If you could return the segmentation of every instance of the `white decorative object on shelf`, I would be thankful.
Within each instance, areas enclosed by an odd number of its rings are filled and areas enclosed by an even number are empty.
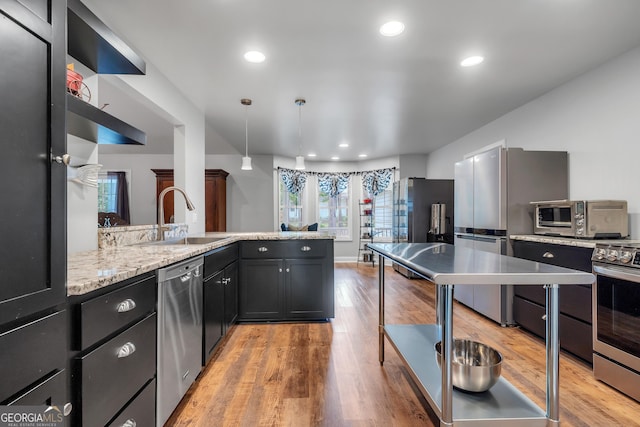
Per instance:
[[[98,184],[98,172],[102,166],[101,164],[87,164],[80,166],[76,167],[70,166],[67,169],[67,180],[78,183],[90,187],[97,188]]]

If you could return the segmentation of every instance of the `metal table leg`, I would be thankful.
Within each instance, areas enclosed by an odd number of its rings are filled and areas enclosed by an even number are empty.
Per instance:
[[[546,415],[548,419],[548,425],[560,425],[559,416],[559,334],[558,330],[559,318],[559,286],[555,284],[544,285],[546,296]]]
[[[384,314],[384,257],[381,255],[379,255],[378,265],[379,269],[379,336],[379,360],[381,366],[384,362],[384,327],[385,323]]]
[[[442,410],[441,419],[441,426],[453,426],[452,408],[453,390],[452,377],[453,333],[453,285],[439,285],[440,291],[439,293],[440,303],[439,309],[441,317],[441,356],[442,378],[441,388],[442,394],[442,399],[441,406]]]

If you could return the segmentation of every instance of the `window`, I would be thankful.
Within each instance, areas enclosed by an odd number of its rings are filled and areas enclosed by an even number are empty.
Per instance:
[[[118,183],[118,176],[114,174],[110,174],[107,172],[100,172],[98,176],[98,212],[117,212]]]
[[[350,184],[349,187],[332,199],[326,192],[319,190],[318,203],[318,218],[319,230],[326,231],[336,236],[337,240],[351,240],[350,199]]]
[[[298,226],[302,226],[303,218],[303,193],[293,194],[288,191],[280,178],[279,183],[279,223],[290,224]]]
[[[392,236],[393,191],[392,185],[390,185],[386,190],[374,197],[372,197],[373,201],[374,217],[374,241],[385,242],[392,242]]]

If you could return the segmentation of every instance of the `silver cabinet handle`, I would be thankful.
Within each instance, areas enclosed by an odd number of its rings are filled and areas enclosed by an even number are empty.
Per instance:
[[[52,156],[51,160],[52,162],[66,165],[70,165],[69,164],[71,160],[71,156],[68,154],[64,154],[61,156]]]
[[[550,252],[546,252],[542,255],[544,259],[545,258],[553,258],[556,256],[552,253]]]
[[[545,315],[542,316],[541,319],[546,321],[547,317],[546,313]]]
[[[311,250],[311,247],[309,246],[303,246],[302,248],[301,246],[301,251],[303,252],[307,252]]]
[[[282,272],[282,268],[279,268],[279,272],[281,273]]]
[[[258,248],[258,252],[262,252],[261,253],[269,251],[268,250],[268,248],[263,246]]]
[[[120,313],[124,313],[133,310],[136,306],[136,304],[134,300],[130,299],[126,299],[118,304],[117,307],[117,312]]]
[[[286,268],[286,272],[290,272],[290,268]]]
[[[128,419],[120,426],[123,427],[136,427],[137,425],[136,421],[133,419]]]
[[[118,358],[122,358],[127,357],[133,354],[136,350],[136,348],[134,344],[130,342],[128,342],[125,344],[118,350],[117,355]]]
[[[63,412],[64,416],[66,416],[70,415],[73,409],[73,406],[71,402],[64,404],[63,408]]]

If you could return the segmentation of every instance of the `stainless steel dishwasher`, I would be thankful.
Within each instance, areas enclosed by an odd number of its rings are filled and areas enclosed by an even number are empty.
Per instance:
[[[203,257],[198,257],[158,270],[157,345],[157,391],[156,418],[157,426],[163,426],[201,370],[202,354],[202,330],[203,282],[202,277]]]

